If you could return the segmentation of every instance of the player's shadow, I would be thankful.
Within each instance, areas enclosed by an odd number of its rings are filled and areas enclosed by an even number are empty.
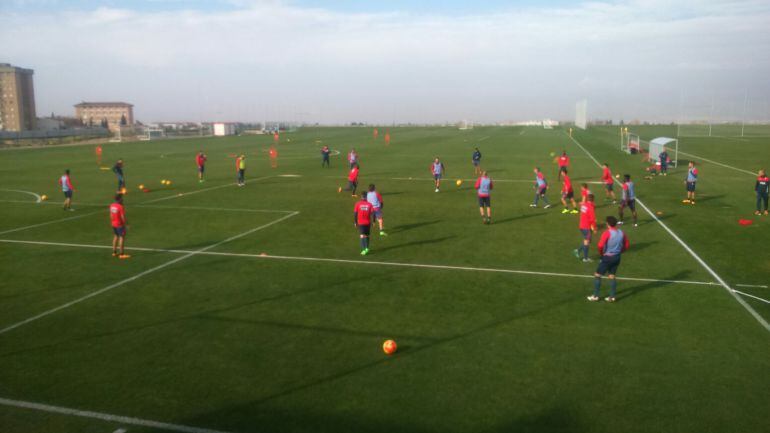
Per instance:
[[[398,233],[418,228],[433,224],[440,223],[442,220],[434,220],[432,221],[425,221],[417,223],[408,224],[404,224],[396,226],[389,230],[392,233]]]
[[[632,245],[632,249],[630,251],[636,252],[642,250],[658,243],[657,241],[653,241],[649,242],[641,242],[635,243]]]
[[[409,247],[431,244],[439,243],[449,239],[455,238],[456,236],[452,235],[439,238],[414,241],[402,244],[394,245],[376,249],[376,252],[383,252],[391,250]]]
[[[498,220],[493,219],[492,223],[493,227],[494,225],[510,223],[511,222],[530,218],[535,217],[540,217],[548,214],[544,212],[539,213],[531,213],[523,214]]]
[[[691,273],[691,271],[680,271],[675,274],[669,276],[659,281],[651,281],[643,284],[630,287],[629,289],[619,290],[616,299],[619,301],[629,297],[638,295],[648,290],[662,288],[674,284],[682,284],[673,282],[677,280],[681,281],[687,278]],[[623,281],[621,277],[620,282],[622,285]]]
[[[380,195],[385,196],[400,195],[405,193],[402,191],[392,191],[390,192],[385,192]]]
[[[713,200],[719,199],[725,196],[727,194],[721,194],[717,195],[701,195],[700,197],[696,197],[696,203],[700,203]]]

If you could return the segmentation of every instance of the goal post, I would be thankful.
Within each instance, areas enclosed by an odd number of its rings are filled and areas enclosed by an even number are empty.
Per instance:
[[[634,133],[628,132],[628,128],[621,128],[621,134],[620,149],[624,152],[630,154],[636,154],[640,153],[641,149],[641,141],[639,135]]]

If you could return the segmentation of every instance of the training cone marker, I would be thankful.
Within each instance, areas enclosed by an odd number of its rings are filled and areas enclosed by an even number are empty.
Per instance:
[[[390,355],[396,352],[397,348],[397,343],[393,340],[386,340],[383,344],[383,350],[386,354]]]

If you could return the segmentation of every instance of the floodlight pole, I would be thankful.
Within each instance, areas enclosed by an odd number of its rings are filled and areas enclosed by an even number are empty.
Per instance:
[[[746,89],[745,91],[745,95],[743,111],[742,122],[741,133],[741,137],[744,137],[745,124],[747,112],[748,94],[748,90]]]
[[[709,137],[713,136],[712,135],[712,129],[714,110],[714,97],[712,94],[712,101],[709,119]]]

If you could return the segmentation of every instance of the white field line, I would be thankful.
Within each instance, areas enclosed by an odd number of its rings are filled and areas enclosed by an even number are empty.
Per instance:
[[[42,197],[39,195],[33,192],[21,190],[7,189],[0,189],[0,191],[14,192],[19,193],[31,195],[36,198],[36,203],[38,203],[42,202]]]
[[[762,285],[744,284],[733,284],[737,287],[756,288],[763,288],[767,289],[769,287],[766,285]]]
[[[490,136],[483,136],[483,137],[475,141],[480,142],[486,140],[490,138]]]
[[[737,171],[748,174],[753,176],[757,176],[757,173],[742,169],[738,168],[722,163],[705,158],[696,155],[683,152],[679,150],[679,154],[680,154],[703,161]]]
[[[120,428],[116,430],[112,433],[127,433],[127,430],[122,428]]]
[[[649,209],[638,197],[636,200],[645,211],[695,259],[725,290],[742,306],[770,333],[770,324],[730,287],[701,257],[694,252],[691,247],[687,244]],[[596,159],[585,147],[572,137],[564,133],[591,158],[599,168],[602,165]],[[616,178],[615,183],[620,183]]]
[[[64,415],[94,419],[107,422],[131,425],[183,433],[227,433],[222,431],[162,422],[131,417],[91,411],[82,410],[26,401],[0,398],[0,405],[9,407],[33,410]],[[123,428],[116,431],[125,431]]]
[[[180,254],[190,254],[247,258],[315,262],[339,263],[361,265],[372,265],[414,268],[463,271],[531,275],[557,277],[590,279],[594,278],[592,274],[576,274],[522,270],[514,269],[443,265],[362,260],[292,256],[270,255],[265,254],[199,251],[193,251],[181,249],[171,249],[132,247],[125,250],[130,251],[161,252]],[[100,245],[16,240],[0,239],[2,243],[51,246],[78,248],[111,249],[111,245]],[[714,282],[679,280],[656,279],[637,277],[618,277],[619,280],[645,282],[681,284],[714,286],[719,284]]]
[[[227,184],[220,185],[184,193],[178,193],[174,195],[167,196],[154,199],[139,203],[143,205],[181,197],[185,197],[187,196],[209,191],[238,185],[235,183],[229,183]],[[265,176],[257,178],[246,180],[247,185],[249,183],[258,181],[270,178],[271,176]]]
[[[200,254],[224,244],[248,235],[276,224],[299,214],[299,212],[294,212],[270,222],[215,243],[197,250],[184,251],[183,255],[160,265],[154,267],[90,293],[74,300],[48,310],[24,320],[8,326],[0,330],[0,334],[3,334],[14,329],[47,316],[56,312],[70,307],[91,298],[138,279],[144,276],[162,269],[191,257],[195,255]]]
[[[522,134],[523,136],[526,131],[525,127],[524,129],[523,127],[521,131],[519,134],[521,136]]]
[[[131,208],[148,208],[171,209],[194,210],[216,211],[235,212],[268,213],[290,213],[296,211],[286,210],[262,209],[236,208],[216,207],[192,206],[177,206],[155,205],[148,205],[138,204],[136,205],[132,205]],[[109,203],[101,203],[103,204],[77,202],[77,205],[93,207],[103,207],[106,209],[109,205]],[[36,202],[17,200],[0,200],[0,202],[8,203],[37,204]],[[61,203],[42,202],[41,205],[52,205],[61,206]]]
[[[0,235],[11,233],[44,226],[57,223],[62,222],[73,220],[93,215],[104,211],[100,210],[98,211],[78,214],[74,216],[63,218],[58,219],[36,224],[16,228],[7,230],[0,232]]]
[[[733,290],[734,293],[737,293],[741,295],[755,299],[765,303],[770,304],[770,300],[769,300],[756,296],[746,293],[737,290]]]

